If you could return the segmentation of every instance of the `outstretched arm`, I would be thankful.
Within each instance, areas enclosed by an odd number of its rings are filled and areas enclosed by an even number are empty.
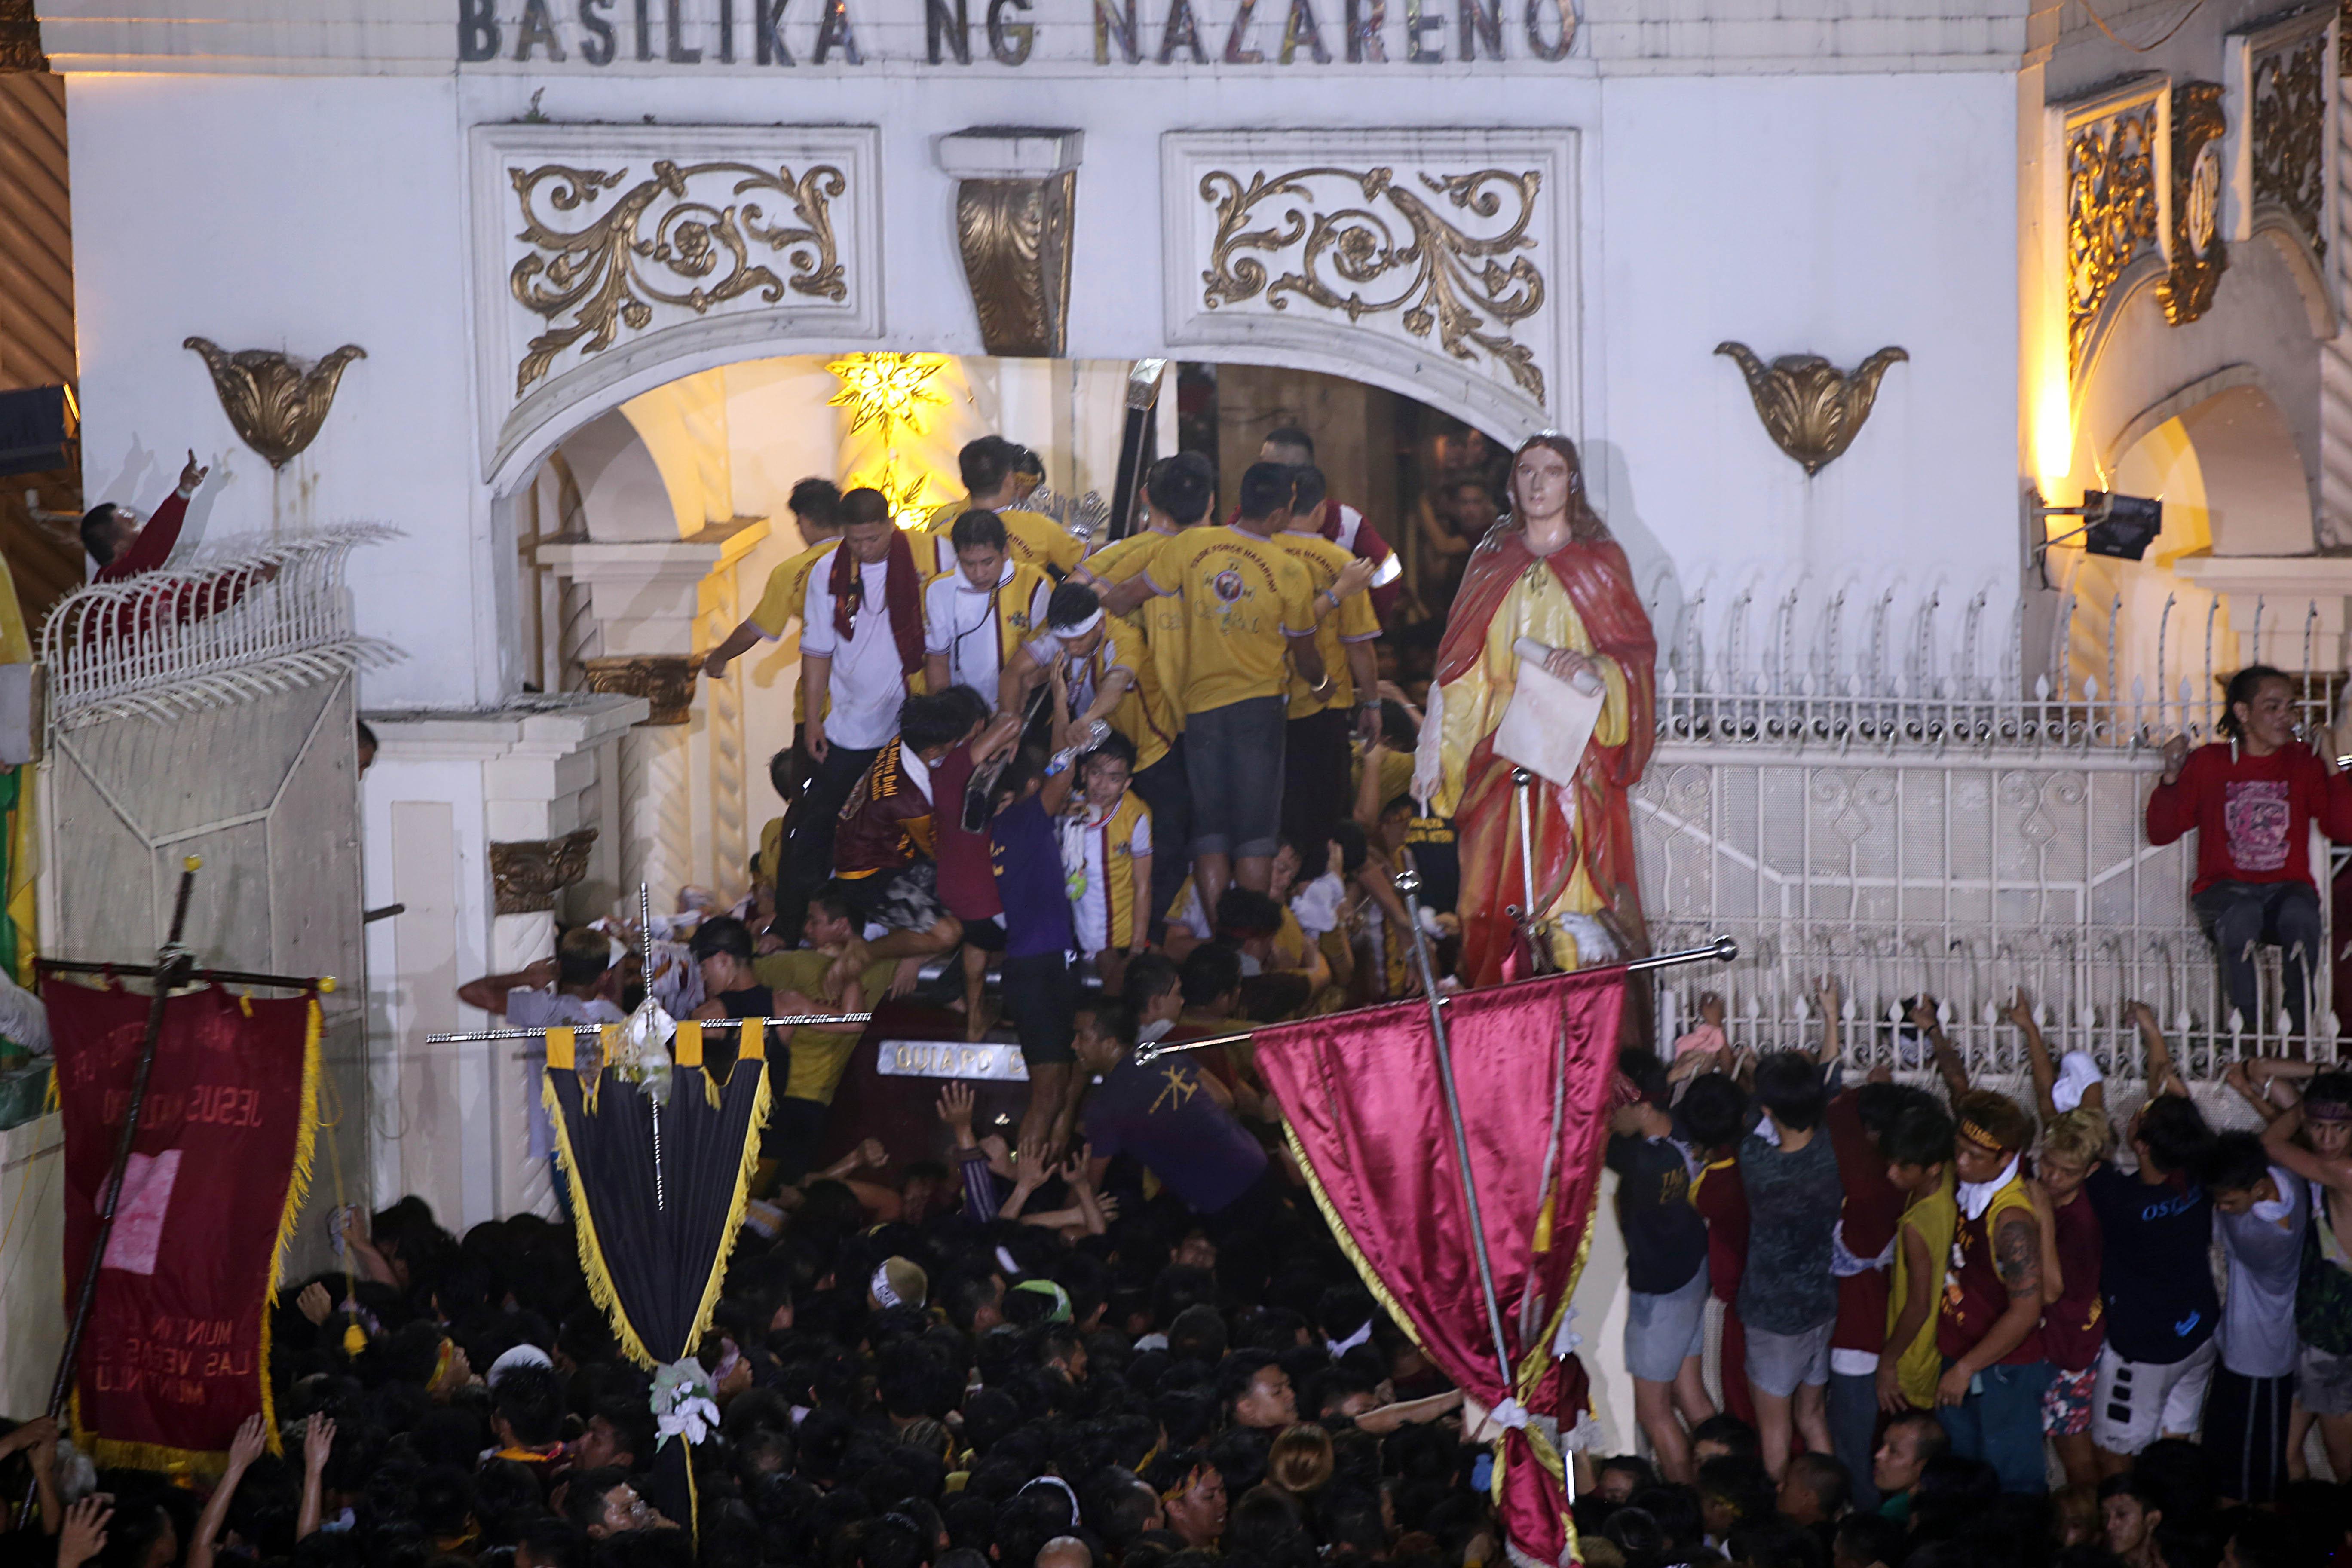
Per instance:
[[[1838,1061],[1842,1052],[1842,994],[1838,982],[1832,977],[1824,977],[1815,989],[1814,999],[1823,1015],[1822,1037],[1815,1058],[1826,1068]]]
[[[1952,1100],[1956,1102],[1970,1088],[1963,1060],[1944,1036],[1934,997],[1922,995],[1915,1000],[1909,1011],[1908,1021],[1924,1035],[1929,1044],[1937,1071]]]
[[[2023,988],[2019,987],[2002,1016],[2021,1031],[2027,1051],[2039,1116],[2045,1124],[2058,1115],[2054,1103],[2055,1071],[2045,1041],[2033,1016],[2032,1001]]]
[[[510,993],[517,989],[541,989],[557,979],[557,962],[551,958],[536,962],[523,971],[512,973],[485,975],[458,987],[457,996],[461,1003],[488,1013],[504,1014]]]
[[[230,1446],[226,1468],[200,1517],[185,1561],[186,1568],[213,1568],[217,1538],[242,1476],[265,1449],[268,1428],[258,1413],[242,1422]]]
[[[703,668],[705,674],[713,679],[722,677],[730,662],[751,649],[765,634],[752,620],[747,619],[739,624],[728,637],[707,655]]]
[[[2126,1014],[2137,1026],[2145,1048],[2147,1070],[2147,1080],[2150,1096],[2169,1093],[2186,1096],[2188,1091],[2173,1063],[2153,1009],[2144,1003],[2135,1002],[2126,1003]]]

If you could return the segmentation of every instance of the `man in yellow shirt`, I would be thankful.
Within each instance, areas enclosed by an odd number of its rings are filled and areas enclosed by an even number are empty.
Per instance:
[[[1148,523],[1146,530],[1104,545],[1076,566],[1072,578],[1104,593],[1142,574],[1155,551],[1168,539],[1206,519],[1215,501],[1216,478],[1213,465],[1201,453],[1187,451],[1157,460],[1147,469],[1144,489]]]
[[[810,573],[842,535],[841,492],[831,481],[810,476],[794,484],[787,500],[804,548],[771,571],[761,598],[750,615],[704,659],[704,673],[712,679],[722,678],[730,663],[762,640],[779,639],[793,621],[802,619]],[[783,846],[794,827],[793,809],[812,767],[803,745],[803,697],[801,681],[793,681],[793,725],[792,744],[771,758],[769,777],[786,812],[764,825],[754,874],[761,883],[773,887],[781,868]]]
[[[841,492],[831,481],[807,477],[794,485],[787,501],[805,548],[770,572],[761,597],[750,615],[704,659],[704,673],[712,679],[723,677],[729,665],[762,639],[778,639],[792,622],[802,617],[808,578],[816,563],[842,535]],[[795,725],[801,721],[796,692]]]
[[[1017,455],[1024,450],[1002,437],[991,435],[968,443],[959,453],[959,469],[969,494],[935,510],[916,542],[919,563],[926,577],[955,570],[956,561],[950,533],[955,520],[973,509],[993,511],[1004,521],[1014,562],[1045,569],[1057,583],[1067,576],[1085,554],[1085,544],[1050,518],[1017,507],[1016,499],[1028,493],[1013,469]]]
[[[1317,596],[1330,612],[1318,619],[1315,645],[1332,678],[1330,692],[1319,698],[1293,684],[1287,705],[1282,832],[1304,843],[1320,843],[1347,811],[1349,797],[1350,729],[1369,743],[1378,733],[1381,711],[1372,645],[1381,630],[1369,594],[1339,598],[1333,586],[1353,558],[1346,548],[1323,537],[1316,525],[1327,491],[1326,478],[1318,467],[1297,467],[1290,526],[1275,540],[1307,567]]]
[[[1251,467],[1241,479],[1239,520],[1234,525],[1195,528],[1163,542],[1139,579],[1141,598],[1151,601],[1150,642],[1162,686],[1186,725],[1185,760],[1194,809],[1194,878],[1206,908],[1234,882],[1264,892],[1280,831],[1284,745],[1289,666],[1318,700],[1328,698],[1334,683],[1316,646],[1315,589],[1307,567],[1276,539],[1288,526],[1295,479],[1291,469],[1263,462]]]

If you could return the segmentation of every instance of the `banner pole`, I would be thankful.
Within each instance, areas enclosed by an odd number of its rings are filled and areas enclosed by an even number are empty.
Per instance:
[[[1728,935],[1719,935],[1708,945],[1633,960],[1621,966],[1625,973],[1638,973],[1705,962],[1732,963],[1738,955],[1738,942]],[[1144,1042],[1134,1047],[1137,1062],[1146,1064],[1164,1055],[1251,1043],[1255,1031],[1241,1031],[1206,1037],[1170,1043]],[[1475,992],[1462,992],[1438,997],[1440,1005],[1448,1005],[1466,995],[1482,994],[1500,987],[1486,987]],[[473,1036],[428,1036],[434,1041],[487,1037]],[[542,1031],[509,1031],[516,1037],[537,1035]],[[725,1026],[715,1022],[705,1027]]]
[[[184,860],[167,938],[158,949],[153,972],[153,989],[142,1051],[133,1076],[131,1096],[99,1210],[98,1223],[47,1408],[48,1417],[58,1418],[68,1403],[81,1341],[93,1309],[95,1295],[156,1056],[170,992],[192,969],[194,954],[181,942],[200,858],[191,856]]]
[[[1427,1001],[1444,1098],[1475,1246],[1475,1258],[1498,1368],[1502,1400],[1515,1398],[1515,1381],[1499,1305],[1451,1058],[1450,1038],[1426,936],[1421,928],[1418,895],[1422,882],[1416,870],[1405,869],[1394,879],[1405,906],[1415,963]]]

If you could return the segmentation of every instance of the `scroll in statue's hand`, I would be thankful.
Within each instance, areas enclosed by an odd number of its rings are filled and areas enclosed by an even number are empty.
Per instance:
[[[1604,683],[1592,659],[1588,656],[1570,648],[1556,647],[1549,650],[1540,662],[1547,670],[1555,677],[1576,687],[1581,692],[1591,695],[1603,689]]]

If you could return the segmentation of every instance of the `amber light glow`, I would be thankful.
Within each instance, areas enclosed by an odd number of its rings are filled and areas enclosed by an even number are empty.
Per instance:
[[[826,405],[850,410],[849,437],[872,429],[882,458],[881,466],[855,471],[845,480],[845,488],[871,487],[886,495],[895,521],[902,528],[915,527],[925,520],[931,476],[903,465],[891,439],[901,428],[919,437],[949,399],[932,382],[950,362],[946,356],[922,353],[876,353],[849,354],[827,363],[825,369],[842,383]]]

